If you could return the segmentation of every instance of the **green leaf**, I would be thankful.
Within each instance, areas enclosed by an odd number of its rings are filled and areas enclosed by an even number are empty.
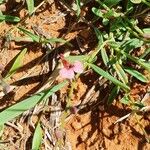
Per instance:
[[[104,40],[103,41],[103,36],[101,32],[96,28],[94,28],[95,34],[96,32],[96,37],[97,37],[99,41],[98,42],[98,47],[102,47],[100,46],[102,45]],[[106,52],[105,48],[101,48],[101,54],[103,61],[106,66],[108,66],[109,59]]]
[[[63,81],[65,82],[60,83],[57,85],[51,88],[52,89],[45,90],[39,93],[34,95],[31,97],[27,98],[24,100],[18,103],[13,105],[10,107],[5,109],[4,111],[0,112],[0,124],[3,124],[11,120],[20,115],[24,112],[32,108],[38,103],[41,101],[46,99],[50,97],[51,95],[59,90],[64,87],[67,83],[67,81]]]
[[[143,45],[143,41],[136,38],[131,38],[133,39],[130,39],[124,42],[121,46],[122,50],[123,49],[127,52],[128,52],[133,49],[140,47]]]
[[[98,40],[99,43],[97,44],[100,45],[102,44],[104,40],[103,41],[103,37],[102,33],[97,29],[99,28],[94,28],[95,33],[97,38],[98,38],[99,42]]]
[[[108,25],[109,21],[109,19],[105,18],[104,17],[102,21],[103,25],[107,26],[105,25]]]
[[[44,43],[67,43],[67,41],[61,38],[51,38],[47,39],[42,39],[44,40],[40,42]],[[68,43],[68,45],[72,46],[71,45],[71,44]]]
[[[150,28],[144,28],[143,31],[144,32],[142,36],[147,39],[150,39]]]
[[[132,109],[138,109],[138,110],[143,108],[144,107],[146,106],[142,103],[143,102],[137,101],[133,103]]]
[[[23,28],[19,27],[18,26],[19,30],[20,30],[27,35],[32,38],[32,40],[38,43],[39,43],[41,38],[38,36],[27,30]]]
[[[26,0],[28,11],[30,16],[33,12],[34,10],[34,0]]]
[[[101,50],[101,54],[103,61],[106,66],[108,66],[109,63],[109,59],[107,54],[105,48],[102,48]]]
[[[121,1],[119,0],[106,0],[104,1],[105,5],[108,5],[106,6],[111,7],[116,5]]]
[[[0,21],[4,21],[13,22],[19,22],[20,20],[20,18],[15,16],[3,15],[1,13],[0,17]]]
[[[148,79],[142,74],[136,70],[135,70],[132,68],[128,68],[130,67],[126,68],[125,67],[125,71],[136,78],[137,79],[141,81],[142,82],[146,82],[144,83],[148,82]]]
[[[81,8],[80,4],[80,0],[76,0],[77,10],[77,16],[79,16],[81,11],[80,6]]]
[[[104,70],[93,64],[89,64],[90,68],[91,66],[93,70],[102,76],[111,81],[116,85],[121,87],[123,90],[128,91],[130,90],[129,86],[126,85],[118,80],[112,76],[107,72],[104,71]]]
[[[141,66],[147,70],[150,71],[150,63],[145,61],[146,60],[140,59],[137,57],[132,56],[124,52],[122,53],[126,55],[126,57],[127,57],[133,61]]]
[[[103,18],[103,13],[99,10],[101,9],[98,9],[94,7],[93,6],[92,11],[96,16]]]
[[[122,103],[128,105],[130,104],[130,100],[128,96],[126,95],[119,101]]]
[[[121,34],[123,33],[120,31],[126,31],[126,28],[124,26],[123,21],[121,17],[119,17],[115,19],[110,22],[111,26],[110,24],[110,31],[115,33],[116,35],[117,32],[121,32],[120,34]]]
[[[48,38],[50,39],[43,38],[39,36],[38,36],[31,32],[23,28],[19,27],[18,27],[20,30],[31,38],[32,38],[32,40],[38,43],[41,43],[39,42],[44,43],[56,43],[57,42],[62,43],[66,43],[68,42],[60,38]],[[70,45],[69,42],[68,45]]]
[[[128,78],[126,74],[121,66],[117,61],[114,65],[113,63],[113,66],[117,73],[119,77],[122,81],[123,83],[128,84]]]
[[[40,122],[38,122],[38,123],[35,130],[33,137],[32,144],[32,150],[39,150],[40,148],[40,147],[42,140],[43,134],[42,133],[42,129],[40,125]]]
[[[134,8],[134,4],[130,1],[128,1],[126,7],[126,13],[131,13],[132,12]]]
[[[141,0],[129,0],[133,3],[135,4],[139,4],[143,1]]]
[[[27,51],[26,47],[25,49],[22,50],[17,56],[11,68],[7,74],[5,78],[5,79],[12,76],[17,70],[18,69],[22,66],[23,60],[24,57]]]
[[[111,92],[109,97],[108,98],[108,102],[107,100],[108,105],[111,105],[119,92],[120,88],[117,86],[113,87],[113,88]]]
[[[150,28],[144,28],[143,31],[145,33],[150,33]]]
[[[115,18],[115,11],[111,9],[110,10],[106,12],[103,16],[108,19],[109,18],[114,16]]]
[[[73,62],[78,61],[84,62],[83,63],[89,59],[89,56],[88,55],[84,55],[72,56],[71,55],[67,57],[64,58],[71,63],[75,63]]]

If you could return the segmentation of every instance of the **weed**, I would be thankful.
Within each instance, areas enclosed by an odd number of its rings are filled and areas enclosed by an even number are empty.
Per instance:
[[[33,0],[26,0],[24,5],[20,6],[26,9],[25,4],[27,7],[27,14],[21,19],[17,16],[5,13],[0,11],[0,23],[6,22],[12,25],[10,30],[5,34],[10,35],[10,41],[18,42],[22,41],[26,44],[23,45],[24,49],[19,52],[10,68],[5,76],[0,74],[0,84],[3,89],[3,94],[6,95],[11,91],[11,79],[23,65],[23,61],[28,51],[28,42],[41,45],[51,44],[55,44],[55,48],[51,47],[45,54],[43,58],[39,62],[43,59],[46,61],[47,56],[53,53],[58,56],[54,59],[55,63],[55,67],[51,70],[52,74],[41,88],[42,90],[7,108],[0,112],[0,123],[1,127],[9,121],[13,120],[21,115],[26,111],[30,110],[44,101],[45,103],[48,98],[64,88],[67,84],[68,88],[65,101],[66,105],[62,112],[58,126],[54,128],[60,128],[60,130],[57,134],[57,141],[61,133],[64,130],[67,117],[71,114],[77,114],[79,110],[77,112],[77,107],[72,104],[76,81],[80,76],[85,77],[87,72],[92,70],[92,74],[97,74],[99,78],[105,78],[107,86],[110,90],[107,102],[110,108],[120,92],[122,96],[119,102],[130,108],[131,113],[116,121],[116,123],[134,115],[148,142],[149,142],[149,137],[137,118],[139,112],[146,107],[142,102],[135,99],[130,95],[133,79],[141,83],[145,84],[149,83],[149,78],[142,73],[141,70],[147,70],[150,74],[150,62],[149,58],[150,50],[150,28],[145,25],[141,25],[138,16],[142,14],[137,10],[140,8],[144,9],[143,14],[150,8],[150,4],[149,0],[129,0],[125,1],[117,0],[98,0],[94,1],[76,0],[73,2],[68,3],[67,1],[61,0],[58,3],[66,9],[72,15],[77,19],[73,26],[69,27],[68,32],[74,31],[74,25],[80,23],[86,24],[92,31],[93,39],[96,39],[94,48],[83,52],[79,51],[70,51],[74,44],[67,40],[64,36],[47,38],[36,34],[27,28],[27,20],[36,16],[36,12],[43,6],[49,4],[48,0],[44,0],[39,4]],[[44,135],[43,134],[42,122],[39,117],[34,133],[32,143],[32,149],[38,150],[41,147]],[[66,50],[70,52],[70,56],[65,56],[59,53]],[[0,71],[6,71],[4,66],[0,64]],[[58,77],[62,77],[62,81],[60,83],[56,82]],[[0,4],[7,4],[6,0],[0,0]],[[19,33],[20,37],[14,36],[13,32]],[[93,16],[88,18],[84,13]],[[134,11],[137,11],[138,15],[134,14]],[[141,51],[142,47],[144,47],[144,51]],[[42,114],[44,114],[45,110],[42,110]],[[0,136],[2,136],[2,131],[0,131]],[[88,5],[88,11],[85,9]],[[61,67],[60,62],[64,65]],[[140,54],[136,53],[140,50]],[[60,61],[56,61],[59,57]],[[69,107],[71,111],[67,111]],[[89,7],[90,3],[93,6]],[[45,86],[48,82],[48,87]],[[81,48],[79,44],[79,49]]]

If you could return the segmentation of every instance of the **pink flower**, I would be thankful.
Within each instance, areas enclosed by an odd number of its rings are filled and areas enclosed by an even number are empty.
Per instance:
[[[73,79],[75,75],[75,73],[82,73],[83,71],[83,65],[80,61],[76,61],[72,64],[71,64],[66,60],[65,60],[63,56],[63,58],[61,57],[64,68],[61,69],[59,73],[62,78],[71,79]]]

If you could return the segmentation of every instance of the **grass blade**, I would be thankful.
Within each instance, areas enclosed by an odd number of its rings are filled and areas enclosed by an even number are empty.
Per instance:
[[[63,81],[65,82],[60,83],[57,85],[51,88],[52,89],[45,90],[22,101],[14,105],[13,105],[10,107],[1,112],[0,113],[0,124],[3,124],[11,120],[20,115],[24,112],[32,108],[39,102],[42,100],[46,99],[66,85],[67,81]]]
[[[101,17],[103,17],[103,13],[99,10],[101,9],[98,9],[94,7],[93,6],[92,11],[96,16],[103,18]]]
[[[105,5],[108,5],[106,6],[111,7],[119,3],[121,1],[119,0],[106,0],[104,1]]]
[[[23,60],[24,57],[27,51],[26,47],[25,49],[22,50],[17,56],[11,68],[7,74],[5,78],[5,79],[12,76],[17,70],[18,69],[22,66]]]
[[[146,60],[140,59],[137,57],[132,56],[124,52],[125,55],[130,59],[141,66],[146,69],[150,72],[150,63],[145,61]]]
[[[42,129],[40,125],[40,122],[38,122],[38,123],[35,130],[33,137],[32,144],[32,150],[39,150],[40,149],[41,141],[42,143],[42,138],[43,134],[42,133]]]
[[[111,105],[119,92],[120,88],[117,86],[113,87],[113,88],[111,92],[107,102],[109,106],[110,105]]]
[[[99,44],[100,46],[102,44],[104,40],[103,41],[103,36],[101,32],[96,28],[94,28],[95,33],[97,38],[98,38],[99,42],[98,40]]]
[[[89,59],[89,56],[87,55],[82,55],[72,56],[70,55],[67,57],[64,58],[71,63],[75,63],[73,62],[78,61],[84,62],[83,63]]]
[[[104,40],[103,41],[103,36],[101,32],[96,28],[94,28],[95,33],[97,38],[98,38],[99,42],[98,40],[98,46],[99,48],[102,44]],[[107,55],[106,51],[104,47],[102,47],[101,50],[101,54],[103,61],[106,66],[108,66],[109,59]]]
[[[119,49],[113,49],[120,53],[124,55],[128,58],[132,60],[134,62],[141,66],[150,72],[150,63],[149,62],[142,59],[137,58],[139,57],[131,56],[132,55],[125,53],[127,52],[124,52]]]
[[[0,21],[4,21],[13,22],[19,22],[20,20],[20,18],[15,16],[4,15],[0,14]]]
[[[130,104],[130,100],[128,95],[126,95],[119,101],[122,103],[126,105],[129,105]]]
[[[81,11],[80,6],[81,8],[80,4],[80,0],[76,0],[77,10],[77,16],[79,16]]]
[[[107,79],[111,81],[116,85],[121,87],[123,90],[128,91],[130,90],[129,86],[128,86],[116,79],[107,72],[104,71],[104,70],[93,64],[89,64],[90,67],[96,72]]]
[[[67,41],[61,38],[52,38],[48,39],[43,39],[43,41],[41,42],[46,43],[67,43]]]
[[[106,66],[108,66],[109,60],[108,56],[106,52],[105,48],[102,48],[101,50],[101,54],[103,61]]]
[[[140,81],[145,83],[148,82],[148,79],[142,74],[136,70],[135,70],[132,68],[125,68],[125,71],[136,78],[136,79],[140,80]]]
[[[114,65],[113,63],[113,66],[116,71],[116,72],[121,80],[122,80],[123,83],[128,84],[128,78],[126,74],[121,66],[117,61]]]
[[[25,29],[20,27],[18,27],[19,29],[20,30],[27,35],[32,38],[32,40],[38,43],[40,42],[40,37]]]
[[[18,27],[20,30],[31,38],[32,38],[32,40],[38,43],[41,43],[39,42],[44,43],[57,43],[55,42],[63,43],[67,43],[67,41],[60,38],[48,38],[50,39],[43,38],[39,36],[38,36],[31,32],[23,28],[19,27]],[[69,43],[68,44],[69,46]]]
[[[26,0],[28,10],[29,14],[30,16],[34,10],[34,0]]]

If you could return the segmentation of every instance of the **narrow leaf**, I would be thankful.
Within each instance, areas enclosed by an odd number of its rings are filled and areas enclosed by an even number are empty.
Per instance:
[[[68,44],[67,41],[60,38],[50,38],[48,39],[38,36],[31,32],[23,28],[19,27],[18,27],[20,30],[31,38],[32,38],[32,40],[38,43],[40,42],[43,43],[58,43],[56,42],[62,43],[66,43],[69,45],[71,45],[69,42]]]
[[[101,54],[103,61],[106,66],[108,66],[109,60],[108,56],[106,52],[105,48],[102,48],[101,50]]]
[[[20,27],[18,27],[21,31],[27,35],[32,38],[32,40],[39,43],[40,41],[40,37],[25,29]]]
[[[80,6],[81,8],[80,1],[81,0],[76,0],[77,10],[77,16],[79,16],[81,11]]]
[[[51,38],[47,39],[43,39],[43,41],[41,42],[46,43],[67,43],[67,41],[61,38]],[[70,45],[71,45],[71,44],[70,43]]]
[[[14,62],[11,68],[7,74],[5,78],[5,79],[12,76],[17,70],[18,69],[22,66],[23,60],[24,57],[27,51],[26,47],[25,49],[22,50],[17,56],[17,57]]]
[[[99,10],[101,9],[98,9],[94,7],[93,6],[92,11],[96,16],[103,18],[101,17],[103,17],[103,13]]]
[[[43,134],[42,133],[42,129],[40,125],[40,122],[38,122],[38,123],[35,130],[33,137],[32,144],[32,150],[39,150],[40,149],[41,141],[42,143],[42,138]]]
[[[34,0],[26,0],[27,6],[29,13],[30,16],[34,10]]]
[[[52,89],[45,90],[37,94],[32,96],[32,97],[27,98],[24,100],[16,104],[15,104],[1,112],[0,113],[0,124],[3,124],[11,120],[20,115],[24,112],[32,108],[38,103],[42,100],[46,99],[52,95],[52,94],[56,92],[62,88],[66,85],[67,81],[65,81],[61,83],[51,88]]]
[[[139,4],[143,1],[141,0],[129,0],[133,3],[135,4]]]
[[[111,92],[107,102],[109,106],[110,105],[111,105],[119,92],[120,88],[117,86],[113,87],[113,88]]]
[[[98,40],[99,44],[100,46],[102,44],[104,40],[103,41],[103,37],[102,33],[97,29],[99,28],[94,28],[95,33],[97,38],[98,38],[99,42]]]
[[[148,79],[142,74],[136,70],[135,70],[132,68],[125,68],[125,71],[136,78],[137,79],[141,81],[142,82],[146,82],[144,83],[148,82]]]
[[[119,77],[122,81],[123,83],[127,84],[128,82],[128,78],[126,74],[121,66],[117,61],[114,65],[113,63],[113,66],[117,73]]]
[[[137,58],[139,57],[132,56],[124,52],[122,53],[124,54],[130,59],[141,66],[149,71],[150,71],[150,63],[145,61],[145,60]]]
[[[95,33],[97,38],[98,38],[99,42],[98,40],[98,46],[99,48],[102,44],[104,40],[103,41],[103,36],[101,32],[96,28],[94,28]],[[106,66],[108,66],[109,59],[106,52],[105,48],[101,48],[101,54],[103,61]]]
[[[90,68],[91,66],[93,70],[102,76],[111,81],[116,85],[121,87],[123,90],[128,91],[130,90],[129,86],[126,85],[118,80],[112,76],[107,72],[104,71],[104,70],[93,64],[89,64]]]
[[[111,7],[119,3],[121,1],[119,0],[106,0],[104,1],[105,5],[108,5],[106,6]]]
[[[20,20],[20,18],[15,16],[4,15],[0,14],[0,21],[4,21],[13,22],[19,22]]]
[[[124,104],[129,105],[130,103],[129,97],[126,95],[119,101]]]
[[[72,56],[70,55],[67,57],[64,58],[71,63],[75,63],[73,62],[78,61],[84,62],[83,63],[89,59],[89,56],[87,55],[82,55]]]
[[[132,39],[127,40],[122,43],[121,48],[122,49],[123,49],[127,52],[128,52],[134,49],[142,46],[143,45],[143,41],[136,38],[132,38]]]

